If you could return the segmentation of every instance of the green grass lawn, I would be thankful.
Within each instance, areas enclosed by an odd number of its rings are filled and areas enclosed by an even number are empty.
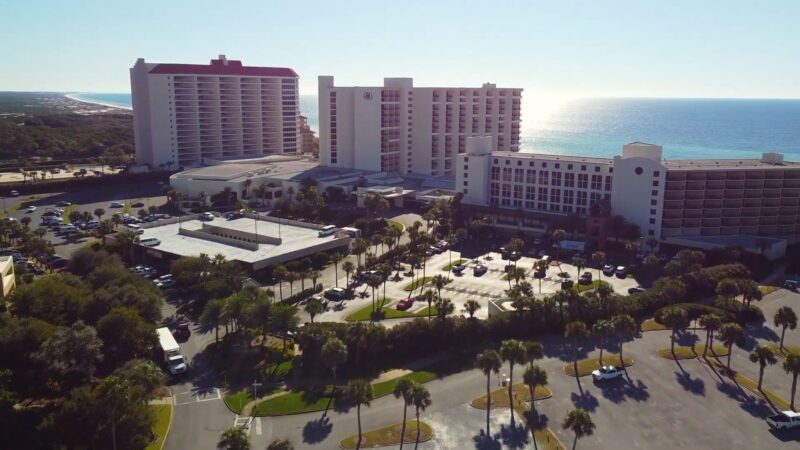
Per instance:
[[[250,390],[246,390],[224,396],[224,401],[230,410],[237,414],[241,414],[244,406],[252,400],[252,394]]]
[[[172,415],[172,410],[173,406],[170,404],[162,404],[158,405],[150,405],[150,407],[153,411],[156,419],[153,425],[152,432],[156,436],[156,440],[146,447],[146,450],[161,450],[164,444],[169,427]]]
[[[402,318],[427,317],[428,313],[428,306],[415,313],[407,310],[403,311],[398,310],[393,307],[386,306],[382,309],[383,313],[383,317],[381,320]],[[352,313],[346,317],[345,321],[362,321],[371,320],[372,306],[368,305],[363,308]],[[436,316],[436,308],[431,306],[431,316]]]
[[[64,212],[62,215],[62,219],[65,224],[69,224],[70,222],[69,215],[76,209],[76,205],[73,204],[64,208]]]
[[[320,397],[310,397],[303,391],[292,392],[274,397],[259,403],[253,408],[252,415],[257,416],[276,416],[321,411],[328,407],[334,407],[333,403],[328,404],[331,398],[329,386]],[[416,371],[391,380],[373,384],[373,397],[377,398],[391,394],[395,383],[402,378],[408,378],[423,384],[436,379],[438,375],[434,372],[428,371]]]
[[[377,429],[364,432],[361,437],[360,448],[371,448],[387,446],[392,446],[400,444],[402,430],[402,422]],[[417,443],[417,420],[407,420],[405,432],[401,440],[410,446]],[[419,425],[419,442],[425,442],[431,439],[433,435],[433,429],[426,423],[420,420]],[[341,440],[339,444],[341,448],[348,450],[359,448],[359,436],[356,434]]]
[[[465,259],[460,259],[456,260],[451,263],[447,264],[441,268],[441,270],[446,271],[451,271],[453,267],[467,262],[467,260]]]
[[[780,358],[784,358],[791,353],[796,355],[800,355],[800,347],[796,346],[788,345],[784,345],[782,351],[779,347],[780,343],[769,343],[765,345],[771,349],[776,356]]]
[[[403,287],[403,290],[409,292],[413,291],[423,285],[430,282],[433,278],[432,276],[426,276],[426,277],[419,279],[416,280],[412,283],[410,283]]]
[[[387,220],[387,223],[392,227],[399,230],[401,232],[405,231],[405,226],[401,223],[397,221],[393,220]]]

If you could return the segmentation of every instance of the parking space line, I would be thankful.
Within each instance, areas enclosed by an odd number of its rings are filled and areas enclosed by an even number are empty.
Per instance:
[[[256,431],[256,435],[262,435],[262,429],[261,422],[261,418],[259,417],[260,418],[256,418],[255,421],[256,426],[255,427]]]

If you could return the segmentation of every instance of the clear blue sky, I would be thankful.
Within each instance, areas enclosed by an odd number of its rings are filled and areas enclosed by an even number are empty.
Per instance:
[[[679,0],[667,1],[474,1],[406,0],[401,2],[332,0],[235,1],[231,0],[153,1],[9,0],[0,2],[0,90],[48,90],[102,92],[128,92],[128,70],[138,56],[154,62],[204,63],[221,52],[248,65],[289,66],[301,75],[301,94],[315,94],[317,74],[335,75],[338,85],[378,85],[384,76],[414,76],[416,85],[478,85],[485,81],[526,89],[526,95],[686,97],[759,97],[800,98],[800,1]]]

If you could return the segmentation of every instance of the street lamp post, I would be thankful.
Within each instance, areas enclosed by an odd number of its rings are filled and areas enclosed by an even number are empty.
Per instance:
[[[256,381],[255,380],[253,384],[254,390],[254,400],[256,400],[258,399],[257,392],[258,387],[262,385],[263,384]]]

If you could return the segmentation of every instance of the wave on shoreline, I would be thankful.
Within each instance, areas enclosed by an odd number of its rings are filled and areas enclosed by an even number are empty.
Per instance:
[[[132,107],[109,103],[96,100],[90,99],[81,98],[79,93],[71,93],[69,94],[65,94],[65,97],[69,98],[69,99],[84,103],[99,105],[111,108],[121,109],[123,110],[132,111]]]

